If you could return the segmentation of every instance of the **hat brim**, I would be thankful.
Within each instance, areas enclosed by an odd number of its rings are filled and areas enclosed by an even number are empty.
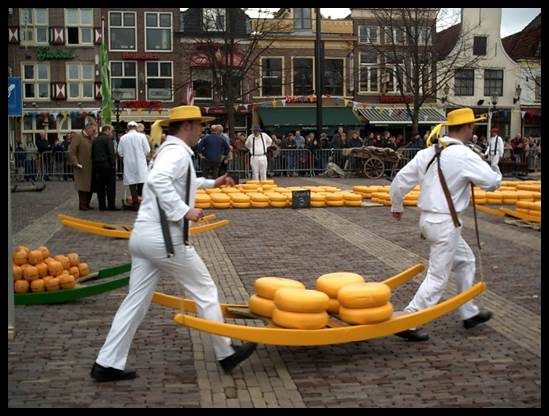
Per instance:
[[[183,118],[169,119],[161,120],[159,123],[160,126],[165,127],[169,126],[169,124],[173,122],[184,121],[191,121],[196,120],[202,122],[206,122],[215,120],[215,117],[205,116],[198,118]]]
[[[446,126],[450,126],[468,124],[475,123],[475,122],[487,120],[485,116],[481,116],[481,117],[473,119],[473,120],[465,122],[453,123],[449,123],[447,122],[443,124]]]

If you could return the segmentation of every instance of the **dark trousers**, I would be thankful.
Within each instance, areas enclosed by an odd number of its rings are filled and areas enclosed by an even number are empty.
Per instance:
[[[79,201],[79,209],[82,210],[87,210],[91,209],[90,204],[93,194],[93,192],[78,191]]]
[[[210,161],[206,159],[202,159],[202,170],[204,177],[208,178],[209,179],[215,179],[219,176],[219,172],[221,163],[220,162],[216,162]]]
[[[130,191],[132,198],[132,206],[136,209],[139,205],[138,196],[142,198],[142,195],[143,183],[137,183],[139,184],[135,184],[129,185]]]
[[[113,168],[108,168],[94,167],[95,183],[99,206],[99,210],[105,210],[108,205],[108,209],[115,209],[116,181],[116,170]]]

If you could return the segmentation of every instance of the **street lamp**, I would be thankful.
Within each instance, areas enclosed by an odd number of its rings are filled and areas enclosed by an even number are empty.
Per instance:
[[[494,94],[491,98],[491,101],[492,107],[489,107],[488,111],[489,113],[487,129],[487,136],[488,140],[490,138],[491,130],[491,120],[496,110],[496,106],[498,101],[498,97]]]

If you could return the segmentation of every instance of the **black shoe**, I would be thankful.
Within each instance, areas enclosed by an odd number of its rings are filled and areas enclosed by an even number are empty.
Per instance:
[[[486,322],[491,319],[492,315],[492,312],[488,311],[481,311],[476,315],[468,319],[463,320],[463,325],[465,329],[470,329],[478,325],[479,324]]]
[[[420,332],[416,329],[411,329],[396,333],[394,334],[397,336],[406,339],[413,342],[417,342],[426,341],[430,339],[430,337],[428,334]]]
[[[229,373],[240,363],[246,359],[256,350],[257,344],[253,343],[246,343],[241,346],[233,346],[235,353],[228,357],[219,361],[220,364],[225,372],[225,373]]]
[[[119,208],[116,208],[116,207],[114,208],[108,208],[109,211],[119,211],[123,209]]]
[[[126,380],[135,379],[139,375],[134,371],[130,371],[120,370],[110,367],[104,367],[96,363],[95,362],[90,373],[91,377],[97,382],[105,382],[121,380]]]

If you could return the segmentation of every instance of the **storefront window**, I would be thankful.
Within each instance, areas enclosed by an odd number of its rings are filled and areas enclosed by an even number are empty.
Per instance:
[[[195,95],[195,99],[213,99],[212,90],[212,71],[209,69],[200,69],[192,68],[192,76],[193,88]]]

